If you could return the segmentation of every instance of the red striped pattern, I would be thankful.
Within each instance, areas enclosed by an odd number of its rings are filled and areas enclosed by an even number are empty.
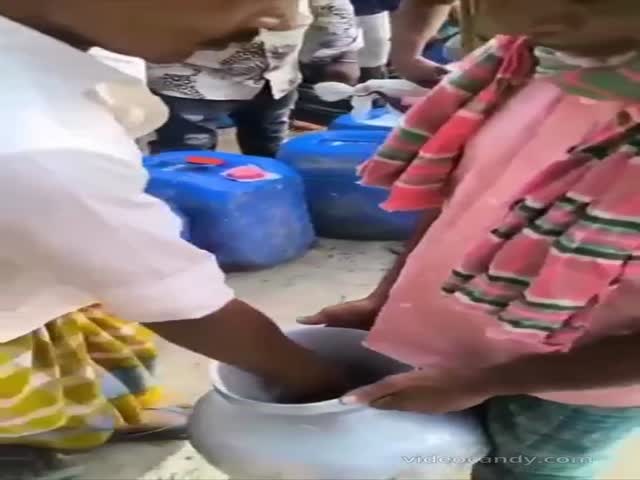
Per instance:
[[[582,145],[558,160],[524,186],[502,221],[491,233],[471,247],[442,288],[463,304],[491,313],[498,320],[491,335],[537,343],[546,350],[568,350],[586,328],[592,308],[598,304],[599,298],[624,276],[633,275],[640,280],[640,123],[640,105],[634,97],[624,110],[605,127],[593,133]],[[446,200],[449,180],[461,157],[466,144],[501,105],[534,74],[536,62],[527,38],[502,36],[495,39],[464,61],[461,70],[450,75],[407,114],[402,125],[392,134],[376,156],[361,167],[362,184],[389,187],[390,195],[382,207],[390,211],[441,208]],[[631,68],[611,68],[612,91],[603,91],[601,71],[596,85],[588,83],[593,76],[580,70],[564,72],[557,78],[559,84],[581,91],[619,97],[624,90],[615,88],[622,76],[626,82],[637,82],[640,90],[639,64]]]

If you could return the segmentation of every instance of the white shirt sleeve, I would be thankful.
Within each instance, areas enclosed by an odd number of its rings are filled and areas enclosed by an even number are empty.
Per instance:
[[[143,167],[131,161],[84,151],[53,151],[0,156],[0,179],[5,205],[0,206],[0,220],[5,234],[19,240],[10,244],[19,246],[19,252],[11,252],[28,263],[25,267],[54,273],[61,283],[88,293],[116,315],[139,322],[149,322],[198,318],[218,310],[232,300],[233,292],[225,283],[223,274],[213,256],[187,243],[179,237],[180,221],[164,203],[144,193],[148,176]]]

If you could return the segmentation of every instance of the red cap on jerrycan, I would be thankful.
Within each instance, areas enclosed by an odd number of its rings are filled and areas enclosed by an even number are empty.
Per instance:
[[[259,180],[265,178],[267,175],[265,171],[259,167],[254,165],[247,165],[234,168],[226,172],[226,177],[236,180]]]
[[[213,157],[197,156],[189,156],[186,158],[186,162],[191,164],[204,165],[220,166],[226,163],[224,160],[217,158]]]

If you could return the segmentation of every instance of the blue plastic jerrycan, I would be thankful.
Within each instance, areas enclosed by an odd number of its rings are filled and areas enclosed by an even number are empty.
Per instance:
[[[329,130],[357,130],[380,131],[390,133],[397,123],[398,118],[385,107],[371,109],[366,119],[360,120],[355,119],[350,113],[338,116],[329,126]]]
[[[186,221],[188,231],[182,235],[196,246],[215,254],[222,268],[228,271],[256,270],[271,267],[296,258],[304,254],[314,242],[315,236],[305,201],[303,183],[299,175],[289,167],[272,159],[217,152],[182,151],[163,153],[147,157],[144,163],[150,174],[147,192],[163,200]],[[232,179],[227,174],[238,167],[256,166],[267,175],[261,179]]]
[[[295,168],[303,177],[312,218],[316,231],[320,236],[341,239],[370,240],[403,240],[409,237],[421,216],[421,212],[399,213],[390,213],[383,210],[378,206],[387,198],[388,192],[383,189],[364,187],[358,184],[356,167],[373,156],[378,147],[384,142],[387,132],[379,130],[337,130],[309,133],[293,139],[284,144],[278,156],[279,159]]]

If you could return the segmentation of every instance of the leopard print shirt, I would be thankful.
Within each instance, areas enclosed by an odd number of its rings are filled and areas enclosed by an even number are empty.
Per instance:
[[[240,96],[251,96],[256,93],[269,81],[276,96],[288,93],[299,84],[300,76],[298,65],[302,48],[312,51],[310,62],[326,62],[347,52],[358,50],[360,38],[354,12],[349,0],[298,0],[307,3],[314,20],[309,27],[287,32],[270,32],[261,34],[252,41],[240,44],[234,44],[223,49],[198,52],[183,64],[150,65],[148,74],[150,87],[155,91],[165,95],[196,99],[236,99]]]

